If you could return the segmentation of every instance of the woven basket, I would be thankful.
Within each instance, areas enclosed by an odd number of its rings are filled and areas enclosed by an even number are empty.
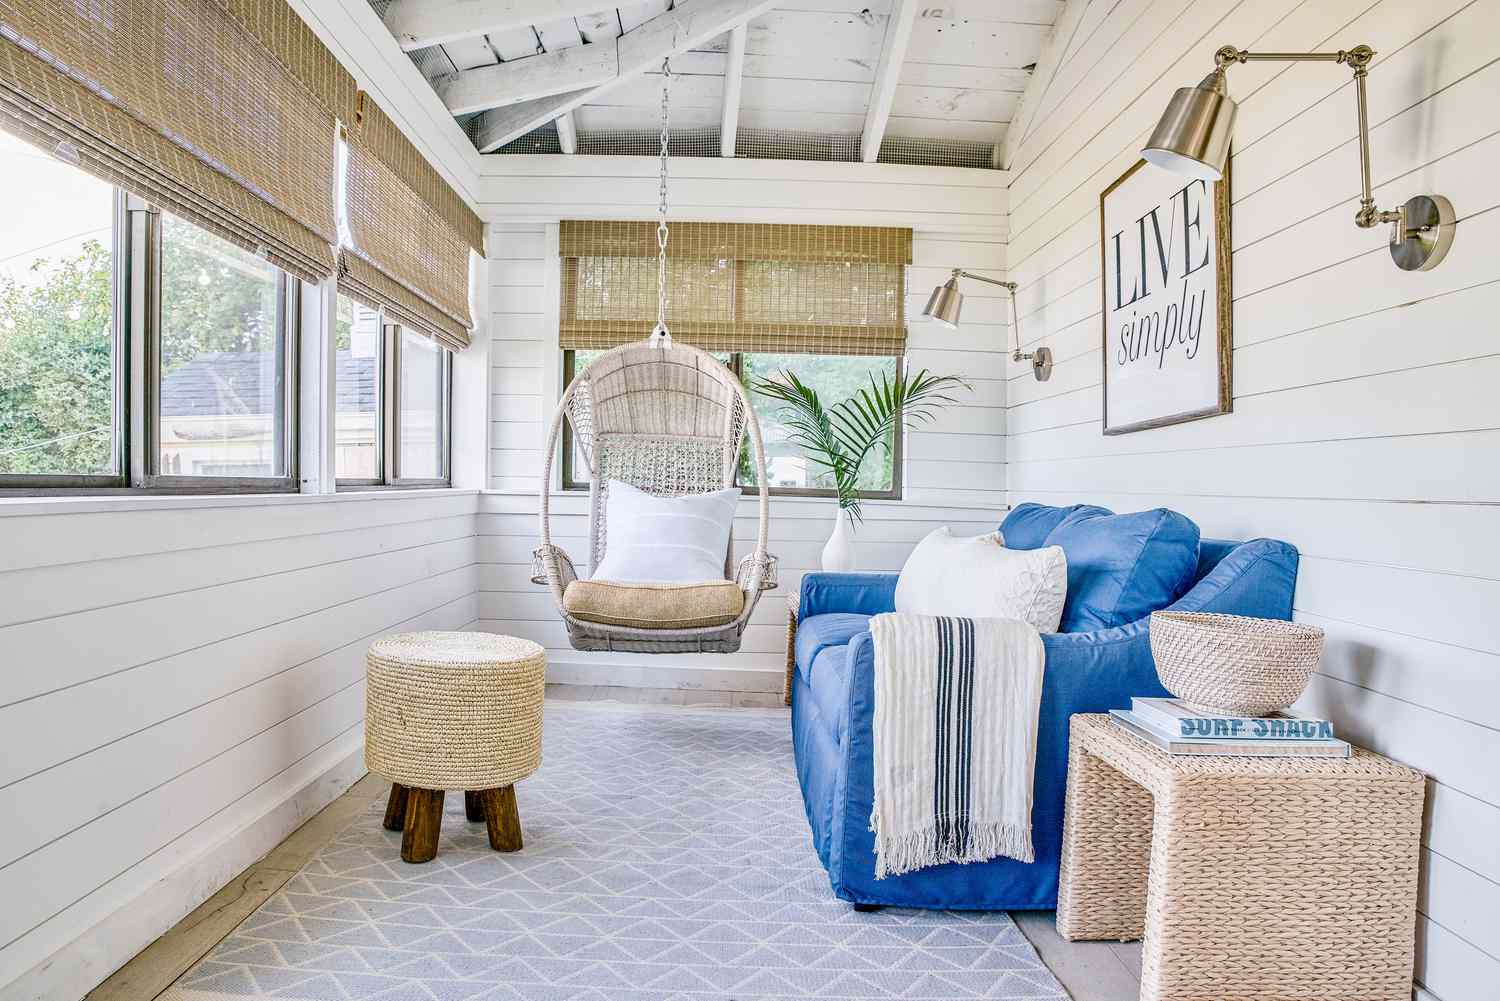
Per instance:
[[[1325,638],[1322,629],[1301,623],[1212,613],[1156,612],[1150,616],[1150,643],[1160,681],[1171,693],[1198,711],[1216,714],[1262,716],[1288,707],[1302,695],[1320,658]]]

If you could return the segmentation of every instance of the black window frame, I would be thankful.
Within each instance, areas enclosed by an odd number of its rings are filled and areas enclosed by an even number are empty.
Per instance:
[[[111,250],[111,317],[113,397],[112,428],[114,472],[103,474],[34,474],[0,473],[0,496],[48,496],[134,494],[249,494],[294,493],[300,491],[299,448],[300,387],[298,362],[301,338],[300,280],[278,269],[277,316],[277,361],[282,375],[274,418],[280,473],[271,477],[211,476],[160,472],[160,381],[161,287],[163,242],[161,209],[115,186]]]
[[[881,491],[856,491],[860,500],[902,500],[905,426],[898,419],[894,440],[891,489]],[[570,423],[564,419],[561,436],[561,490],[577,492],[590,490],[590,482],[575,479],[573,437]],[[816,498],[835,498],[839,495],[834,488],[783,487],[771,486],[768,493],[773,496]],[[561,352],[562,380],[561,385],[564,391],[576,375],[576,350],[564,348]],[[743,384],[744,377],[744,356],[758,352],[731,352],[728,367]],[[734,484],[746,495],[757,495],[760,487],[738,483],[738,465]],[[899,367],[905,361],[901,356],[881,356],[895,358]],[[743,447],[749,448],[748,440]]]
[[[383,490],[426,489],[451,486],[452,470],[452,381],[453,351],[440,343],[436,343],[440,353],[437,394],[440,419],[437,424],[440,477],[403,477],[400,471],[400,359],[403,325],[386,318],[383,311],[378,311],[381,343],[377,353],[376,398],[377,476],[373,478],[347,478],[335,476],[335,491],[340,492]],[[337,449],[337,409],[335,401],[335,424],[333,447]],[[418,337],[429,336],[414,327],[409,332]]]

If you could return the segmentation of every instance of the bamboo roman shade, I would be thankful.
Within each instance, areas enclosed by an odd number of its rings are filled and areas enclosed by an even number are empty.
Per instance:
[[[352,247],[340,252],[339,288],[364,304],[384,308],[388,316],[428,334],[456,351],[468,346],[471,321],[468,301],[470,248],[483,253],[483,223],[432,167],[377,104],[361,93],[354,123],[347,131],[346,205]]]
[[[714,223],[673,223],[668,244],[668,325],[673,337],[708,351],[901,356],[905,348],[905,266],[911,263],[911,230],[890,228]],[[599,350],[646,338],[656,321],[658,292],[656,222],[563,221],[560,228],[561,286],[560,341],[562,349]]]
[[[0,0],[0,125],[92,173],[269,260],[296,276],[315,282],[334,272],[333,246],[337,243],[335,184],[337,173],[336,120],[353,108],[355,82],[283,1],[273,0]]]

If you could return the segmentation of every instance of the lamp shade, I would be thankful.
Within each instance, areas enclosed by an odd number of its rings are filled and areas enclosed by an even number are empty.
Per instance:
[[[1141,154],[1147,161],[1174,172],[1211,181],[1221,180],[1227,164],[1237,105],[1228,95],[1223,69],[1217,69],[1195,87],[1177,89]]]
[[[957,328],[962,307],[963,295],[959,290],[957,277],[952,277],[942,285],[935,287],[923,311],[923,317],[952,328]]]

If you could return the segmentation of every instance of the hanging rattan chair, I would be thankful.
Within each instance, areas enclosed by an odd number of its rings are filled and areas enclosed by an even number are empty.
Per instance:
[[[548,584],[574,649],[631,651],[641,653],[736,652],[761,591],[776,587],[775,558],[766,553],[769,502],[762,437],[746,391],[738,378],[707,352],[663,338],[615,347],[592,361],[567,387],[555,412],[546,449],[539,504],[541,545],[535,552],[534,582]],[[604,558],[608,539],[606,519],[608,482],[615,479],[655,495],[676,496],[717,491],[733,484],[742,443],[748,430],[758,486],[758,530],[754,550],[735,563],[732,539],[726,557],[724,579],[735,582],[745,597],[740,615],[728,624],[695,628],[647,629],[579,620],[564,605],[565,590],[579,577],[568,555],[552,542],[549,507],[552,462],[558,451],[564,419],[570,424],[576,449],[589,469],[589,572]]]

